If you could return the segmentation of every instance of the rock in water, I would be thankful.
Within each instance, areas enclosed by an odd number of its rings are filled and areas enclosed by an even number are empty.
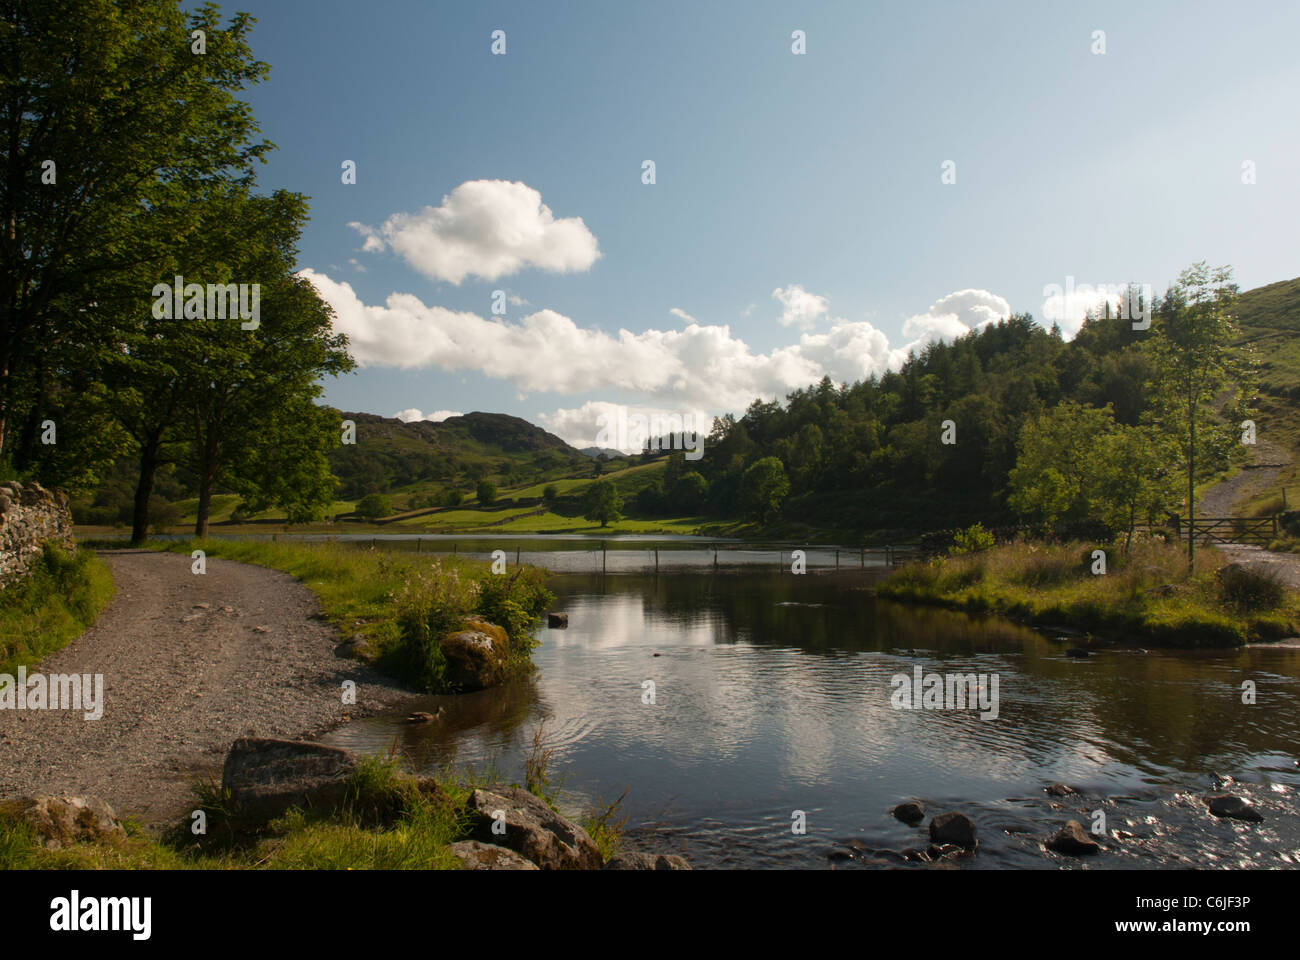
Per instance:
[[[476,691],[496,685],[504,679],[509,652],[508,636],[501,627],[479,620],[466,620],[464,629],[448,635],[441,640],[441,646],[447,665],[447,679],[454,686],[464,691]]]
[[[272,819],[294,806],[336,805],[345,799],[350,779],[357,765],[355,756],[346,750],[315,743],[273,739],[241,738],[233,744],[223,767],[222,788],[227,790],[244,815],[258,819]]]
[[[471,840],[454,843],[449,848],[453,854],[462,861],[465,870],[539,870],[537,866],[513,851],[503,847]]]
[[[598,848],[584,829],[550,808],[543,800],[523,789],[511,787],[495,787],[491,789],[475,789],[469,800],[473,838],[482,842],[502,845],[525,857],[543,869],[600,869],[603,859]]]
[[[567,628],[568,624],[568,617],[567,613],[548,613],[548,626],[552,628]]]
[[[603,869],[610,870],[691,870],[689,863],[682,857],[675,855],[658,855],[634,852],[627,852],[615,856],[607,863]]]
[[[1261,822],[1265,819],[1254,807],[1242,798],[1231,795],[1221,795],[1206,798],[1211,813],[1217,817],[1224,818],[1230,818],[1250,822]]]
[[[1077,856],[1095,854],[1099,852],[1101,846],[1089,836],[1082,824],[1075,820],[1070,820],[1055,833],[1047,842],[1048,848],[1064,854]]]
[[[909,825],[915,825],[925,818],[925,807],[922,801],[915,799],[908,799],[899,804],[891,811],[894,817]]]
[[[937,816],[932,819],[929,827],[931,839],[935,844],[954,844],[968,849],[976,847],[976,824],[966,815],[956,812],[949,812]]]
[[[1062,783],[1054,783],[1044,789],[1049,796],[1062,797],[1072,795],[1077,792],[1072,788]]]
[[[126,833],[111,807],[99,797],[93,796],[43,796],[24,801],[20,814],[21,818],[37,830],[48,849],[59,849],[66,843],[81,841],[100,841],[126,838]]]

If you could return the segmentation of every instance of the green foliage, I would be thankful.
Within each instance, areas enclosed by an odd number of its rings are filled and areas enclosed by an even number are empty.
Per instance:
[[[554,484],[548,484],[544,489],[542,495],[542,499],[547,502],[553,502],[558,498],[559,494],[558,487]]]
[[[20,665],[31,666],[48,654],[60,649],[94,623],[100,613],[112,598],[114,591],[112,576],[107,566],[91,551],[83,548],[70,555],[52,542],[47,542],[24,578],[13,582],[0,592],[0,672],[11,673]]]
[[[993,535],[984,529],[982,523],[977,523],[972,526],[960,532],[955,536],[953,545],[949,549],[949,554],[955,556],[977,553],[993,548],[995,541]]]
[[[1230,564],[1219,571],[1220,599],[1243,614],[1276,610],[1283,605],[1286,599],[1286,588],[1276,571],[1243,564]]]
[[[497,497],[497,488],[495,484],[488,480],[484,479],[478,482],[476,486],[476,494],[479,504],[483,506],[489,506],[493,504]]]
[[[791,488],[781,461],[775,457],[767,457],[757,461],[745,471],[741,486],[741,500],[747,515],[760,522],[769,522],[780,509]]]
[[[599,479],[589,486],[583,500],[583,518],[599,523],[604,528],[609,522],[619,520],[622,515],[623,500],[616,485],[608,479]]]
[[[362,498],[357,505],[356,512],[358,516],[368,519],[377,519],[390,516],[394,511],[389,497],[375,492]]]
[[[534,629],[541,616],[556,598],[545,586],[546,572],[536,567],[523,567],[510,576],[500,575],[487,577],[479,582],[475,613],[485,619],[502,627],[510,638],[512,659],[518,664],[526,661],[529,653],[536,645]]]

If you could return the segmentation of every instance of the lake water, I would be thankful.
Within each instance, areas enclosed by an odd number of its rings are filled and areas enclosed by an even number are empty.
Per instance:
[[[371,718],[338,728],[326,741],[374,753],[396,744],[426,773],[465,764],[520,782],[534,730],[542,722],[569,812],[623,794],[629,846],[685,854],[697,867],[868,867],[896,862],[889,852],[926,846],[925,828],[908,828],[888,813],[902,798],[921,797],[931,813],[959,809],[978,823],[981,849],[962,869],[1072,866],[1081,862],[1043,851],[1041,841],[1072,816],[1090,827],[1097,809],[1106,816],[1106,853],[1086,861],[1089,867],[1291,867],[1300,862],[1300,710],[1300,646],[1262,646],[1211,652],[1105,650],[1084,661],[1066,656],[1067,644],[1004,620],[905,607],[873,598],[871,568],[792,575],[764,557],[758,565],[613,574],[561,573],[550,582],[568,629],[540,628],[535,676],[491,691],[427,700],[447,708],[439,725],[406,725],[401,716]],[[998,675],[998,718],[963,709],[896,709],[891,677],[923,673]],[[1236,778],[1229,790],[1252,799],[1267,818],[1262,825],[1215,819],[1201,801],[1216,774]],[[1080,796],[1055,800],[1042,789],[1057,780],[1080,789]],[[1241,681],[1256,682],[1257,704],[1242,705]],[[551,558],[560,569],[581,567],[576,554]],[[806,834],[791,832],[796,810],[804,812]],[[645,681],[654,683],[654,703],[645,703]],[[831,859],[854,845],[854,860]]]

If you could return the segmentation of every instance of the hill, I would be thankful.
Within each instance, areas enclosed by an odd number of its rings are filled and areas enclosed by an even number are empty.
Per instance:
[[[1261,388],[1266,394],[1300,401],[1300,278],[1266,285],[1241,294],[1235,307],[1236,318],[1242,333],[1242,342],[1253,344],[1259,356],[1261,371]]]

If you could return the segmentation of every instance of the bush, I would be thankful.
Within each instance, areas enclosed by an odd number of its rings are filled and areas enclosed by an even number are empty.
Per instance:
[[[444,506],[453,507],[459,506],[464,501],[464,495],[460,490],[454,489],[449,489],[443,495],[442,502]]]
[[[991,549],[994,545],[994,536],[983,528],[982,523],[978,523],[958,533],[954,539],[953,545],[949,549],[949,555],[956,556],[976,553]]]
[[[1242,564],[1233,563],[1222,568],[1218,574],[1220,600],[1244,613],[1274,610],[1282,605],[1286,596],[1285,586],[1275,571]]]
[[[489,506],[497,499],[497,486],[490,481],[485,479],[478,482],[476,486],[476,494],[478,501],[481,506]]]
[[[33,563],[27,576],[0,591],[0,672],[11,672],[20,664],[27,665],[64,646],[92,624],[113,595],[112,577],[106,565],[85,548],[69,554],[51,542],[46,542],[40,558]]]
[[[542,499],[547,502],[553,502],[558,498],[559,494],[558,487],[554,484],[548,484],[544,489],[542,495]]]
[[[358,504],[356,510],[357,515],[366,519],[375,519],[387,517],[393,513],[391,502],[387,496],[376,493],[365,495]]]

